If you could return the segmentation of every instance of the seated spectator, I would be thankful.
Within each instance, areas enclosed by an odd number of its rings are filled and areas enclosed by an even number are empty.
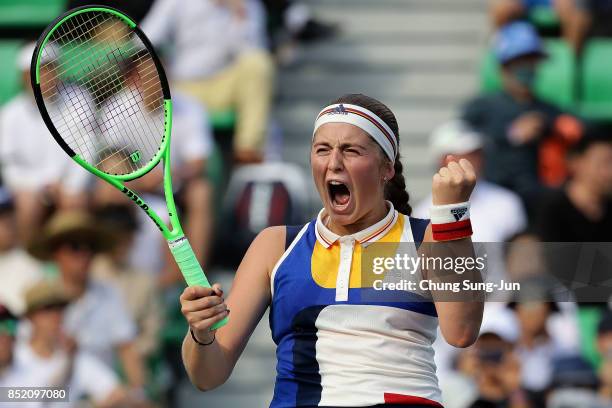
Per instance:
[[[479,338],[474,345],[475,365],[473,371],[478,389],[478,394],[475,401],[468,407],[473,408],[487,408],[491,407],[498,408],[525,408],[529,406],[527,396],[521,386],[521,364],[515,352],[514,347],[518,334],[514,325],[504,323],[503,319],[484,319]]]
[[[550,193],[542,200],[536,221],[536,229],[542,240],[548,242],[587,243],[612,241],[612,137],[605,133],[592,133],[583,138],[570,152],[568,158],[568,166],[570,170],[570,179],[563,189]],[[598,360],[593,345],[596,334],[596,320],[587,318],[589,313],[600,313],[609,297],[609,291],[600,292],[598,288],[606,289],[605,285],[598,284],[608,279],[610,270],[608,266],[595,262],[586,268],[578,263],[584,250],[580,244],[553,245],[546,255],[546,261],[549,269],[569,288],[580,303],[582,349],[583,355],[593,361]],[[582,282],[577,287],[574,282]]]
[[[541,144],[545,139],[558,138],[570,142],[580,138],[582,128],[580,122],[551,105],[538,99],[534,92],[534,84],[537,66],[545,56],[541,41],[533,28],[528,23],[516,22],[502,28],[496,37],[494,45],[494,54],[501,65],[503,89],[496,93],[478,97],[468,103],[463,110],[463,118],[485,138],[484,152],[486,157],[483,174],[485,179],[512,190],[520,195],[530,216],[533,210],[533,204],[544,189],[539,176],[539,157]]]
[[[31,336],[29,340],[18,344],[15,349],[15,364],[18,372],[17,383],[23,387],[57,387],[69,390],[70,406],[75,406],[83,400],[88,399],[98,406],[111,407],[133,406],[140,401],[129,395],[121,385],[117,376],[111,369],[94,357],[82,351],[76,344],[62,329],[62,322],[65,308],[70,303],[70,298],[57,281],[43,280],[28,289],[25,294],[27,307],[25,315],[31,324]]]
[[[563,339],[551,334],[548,327],[552,316],[560,312],[559,306],[552,300],[554,297],[546,280],[534,278],[521,281],[521,290],[516,293],[514,301],[510,303],[509,307],[515,310],[520,333],[515,349],[517,355],[521,363],[521,379],[522,387],[527,393],[533,407],[545,406],[546,393],[552,381],[554,359],[564,355],[577,354],[579,350],[568,350],[563,343]]]
[[[442,349],[446,355],[442,357],[448,358],[449,350],[453,356],[450,356],[451,365],[449,366],[447,361],[442,360],[442,365],[439,365],[438,347],[435,350],[436,368],[444,400],[444,408],[465,408],[476,402],[477,399],[482,400],[490,391],[490,383],[499,380],[495,377],[485,379],[480,377],[483,364],[482,350],[477,347],[478,341],[473,346],[463,349],[452,348],[448,349]],[[518,338],[518,326],[511,310],[505,307],[504,303],[498,302],[486,302],[480,333],[483,341],[491,338],[503,340],[504,348],[511,348]],[[497,406],[493,404],[484,406]],[[484,400],[478,403],[484,404]]]
[[[120,292],[112,286],[93,280],[91,276],[91,266],[95,254],[110,247],[113,237],[88,214],[81,212],[65,212],[56,215],[49,220],[42,231],[29,247],[29,251],[39,259],[53,261],[59,273],[59,279],[66,291],[74,300],[66,310],[64,324],[67,335],[74,337],[80,349],[94,355],[111,367],[117,357],[126,373],[129,384],[137,390],[144,385],[144,370],[141,358],[135,347],[136,328],[133,320]]]
[[[138,332],[135,342],[136,349],[144,359],[149,357],[157,350],[160,330],[163,323],[160,297],[157,292],[155,280],[150,274],[133,268],[129,263],[129,256],[138,222],[135,213],[138,209],[129,202],[124,205],[111,205],[97,209],[95,213],[98,222],[109,227],[114,231],[113,248],[107,253],[97,257],[92,266],[93,276],[99,280],[113,285],[120,290],[128,308],[137,326]]]
[[[41,226],[50,203],[59,208],[82,208],[86,204],[83,192],[89,179],[88,172],[73,163],[57,144],[49,132],[37,108],[32,92],[29,69],[35,44],[29,44],[23,48],[18,58],[19,67],[22,73],[24,91],[6,105],[0,114],[0,157],[1,169],[4,182],[15,198],[17,225],[17,236],[24,245]],[[40,75],[45,76],[54,76],[56,71],[55,61],[44,59],[40,68]],[[92,106],[84,92],[72,93],[72,97],[83,96],[82,107]],[[56,108],[51,114],[63,114],[62,103],[50,104]],[[41,89],[44,95],[49,95],[50,90]],[[50,84],[54,81],[48,80],[40,84]],[[56,95],[60,100],[63,95]]]
[[[11,196],[5,188],[0,187],[0,297],[5,305],[11,309],[14,313],[22,314],[25,307],[23,296],[23,290],[41,278],[43,274],[43,269],[41,264],[19,246],[17,244],[17,238],[15,232],[15,226],[16,222],[13,201]]]
[[[585,33],[589,25],[589,15],[586,11],[592,9],[590,3],[602,1],[600,0],[491,0],[489,10],[490,18],[495,28],[499,28],[513,21],[528,17],[531,12],[538,8],[548,8],[554,11],[558,17],[563,36],[573,47],[578,52],[583,42]]]
[[[550,242],[607,242],[612,241],[612,137],[602,133],[589,135],[581,140],[568,154],[568,165],[570,172],[570,179],[563,189],[549,194],[543,201],[536,222],[537,231],[543,241]]]
[[[553,379],[551,388],[547,398],[546,408],[584,407],[587,408],[605,408],[610,407],[610,403],[599,398],[596,391],[598,386],[598,379],[591,365],[581,357],[577,356],[563,357],[555,360],[553,367]]]
[[[528,293],[523,293],[523,289],[528,289],[536,294],[545,288],[548,297],[557,301],[556,305],[559,312],[549,315],[546,322],[546,330],[555,341],[559,349],[569,354],[578,352],[580,343],[580,333],[578,325],[577,309],[572,293],[566,288],[553,276],[547,272],[544,244],[539,239],[533,232],[525,231],[510,239],[506,246],[506,271],[510,280],[521,284],[521,292],[512,294],[520,297]],[[545,298],[542,294],[539,299]],[[538,296],[528,295],[533,298]]]
[[[6,306],[0,304],[0,387],[19,386],[16,376],[16,369],[14,363],[14,348],[17,329],[17,319],[9,310]]]
[[[235,110],[238,116],[233,144],[234,159],[239,163],[260,162],[262,158],[272,94],[273,70],[272,60],[265,48],[265,19],[261,3],[256,0],[205,0],[193,2],[181,2],[177,0],[157,0],[141,25],[155,46],[162,46],[171,38],[174,48],[170,72],[175,82],[175,88],[196,98],[211,111]]]

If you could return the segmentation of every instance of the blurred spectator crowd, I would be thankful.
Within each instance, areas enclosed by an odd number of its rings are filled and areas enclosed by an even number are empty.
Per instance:
[[[3,82],[0,86],[0,291],[0,386],[44,386],[69,387],[72,402],[89,401],[93,406],[120,407],[177,406],[178,385],[185,377],[180,354],[181,342],[188,328],[180,313],[178,297],[185,283],[160,233],[147,216],[110,185],[95,178],[71,161],[52,139],[36,107],[30,84],[30,67],[35,40],[45,25],[65,10],[91,3],[61,0],[48,2],[9,2],[0,6],[0,12],[12,12],[14,20],[0,26]],[[171,84],[173,107],[173,137],[171,157],[174,190],[184,227],[199,261],[208,268],[213,264],[211,246],[225,247],[210,237],[223,215],[220,197],[236,188],[230,183],[233,173],[290,176],[296,168],[274,167],[265,171],[264,161],[278,156],[279,147],[268,139],[276,67],[289,63],[300,44],[333,36],[337,27],[314,20],[307,6],[288,0],[131,1],[98,1],[124,11],[137,20],[162,57]],[[263,200],[236,192],[237,207],[245,201],[247,210],[241,250],[258,231],[270,223],[288,223],[298,216],[289,212],[290,179],[269,191],[278,211],[268,219],[268,208],[256,223],[249,221],[255,212],[247,207]],[[131,87],[146,79],[150,59],[125,69],[122,88],[103,101],[83,99],[83,106],[97,106],[98,120],[116,130],[131,124],[113,111]],[[130,184],[160,214],[166,214],[161,169],[157,169]],[[100,27],[94,39],[104,41],[103,35],[121,37],[120,27]],[[49,58],[41,64],[41,77],[54,77],[56,60]],[[143,95],[144,104],[158,97],[156,88]],[[117,168],[119,158],[108,157],[103,165]],[[256,196],[264,186],[249,184],[248,188]],[[242,256],[233,254],[232,264]]]
[[[462,351],[436,341],[436,362],[447,408],[472,407],[521,408],[612,407],[612,317],[608,303],[557,299],[552,295],[548,260],[536,251],[538,242],[612,242],[612,88],[599,89],[602,71],[593,61],[612,61],[612,2],[601,0],[495,0],[490,3],[492,35],[481,64],[482,93],[467,101],[454,118],[432,130],[430,144],[432,162],[439,167],[449,154],[470,159],[480,177],[471,200],[475,242],[483,243],[490,256],[487,278],[527,282],[533,297],[494,298],[487,304],[481,335],[475,345]],[[95,179],[71,161],[52,140],[35,105],[28,80],[33,44],[22,43],[3,64],[3,70],[23,84],[20,92],[0,82],[0,236],[0,386],[70,386],[72,399],[87,399],[100,406],[176,406],[176,384],[185,377],[179,347],[187,327],[180,314],[178,300],[183,280],[158,230],[139,209],[108,184]],[[272,137],[270,113],[274,98],[275,73],[289,63],[301,43],[329,38],[339,30],[335,25],[317,21],[305,5],[288,0],[131,1],[97,1],[125,10],[137,20],[160,53],[171,83],[174,111],[172,161],[175,190],[186,232],[198,258],[205,266],[221,262],[217,254],[234,251],[230,258],[238,261],[247,242],[264,226],[305,221],[309,215],[296,207],[300,192],[290,187],[293,168],[271,167],[268,175],[257,173],[278,155],[280,141]],[[160,172],[153,172],[132,184],[160,214],[165,211]],[[34,39],[39,32],[13,28],[0,30],[1,35]],[[431,197],[414,206],[414,216],[427,218]],[[57,12],[88,2],[57,0]],[[223,209],[219,199],[227,189],[235,203]],[[252,206],[262,202],[264,217],[255,217]],[[229,240],[221,244],[211,237],[229,233]],[[228,181],[234,176],[243,183],[237,187]],[[257,187],[264,179],[271,189]],[[226,230],[214,233],[222,221]]]
[[[580,269],[574,265],[576,282],[565,282],[563,296],[558,290],[559,270],[570,270],[567,264],[578,265],[580,243],[595,243],[612,241],[612,97],[592,66],[607,66],[601,50],[611,50],[609,1],[545,0],[540,1],[501,0],[490,2],[491,36],[481,64],[482,93],[464,103],[455,118],[433,130],[430,139],[431,160],[441,166],[448,154],[471,160],[480,178],[471,199],[475,242],[484,243],[479,248],[490,257],[485,279],[492,281],[503,279],[522,283],[521,291],[514,294],[494,294],[486,305],[481,334],[475,345],[465,350],[452,349],[438,339],[435,344],[438,372],[447,407],[611,407],[612,402],[610,369],[612,365],[609,341],[612,318],[609,287],[595,297],[596,288],[572,289],[572,283],[586,282],[590,273],[610,279],[612,247],[606,246],[603,264]],[[430,196],[414,208],[416,216],[426,217],[431,201]],[[561,244],[566,253],[541,251]]]

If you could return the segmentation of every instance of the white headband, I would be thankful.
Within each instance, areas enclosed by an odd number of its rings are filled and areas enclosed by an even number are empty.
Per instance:
[[[318,115],[314,127],[313,136],[321,125],[328,123],[346,123],[354,125],[360,128],[370,135],[381,147],[390,160],[394,163],[397,155],[398,145],[397,139],[392,131],[387,124],[371,111],[359,106],[350,104],[342,104],[327,105]]]

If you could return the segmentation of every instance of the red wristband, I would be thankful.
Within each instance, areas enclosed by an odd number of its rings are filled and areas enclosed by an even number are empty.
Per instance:
[[[445,241],[456,240],[469,237],[473,234],[470,218],[466,220],[441,224],[432,224],[432,229],[433,239],[436,241]]]

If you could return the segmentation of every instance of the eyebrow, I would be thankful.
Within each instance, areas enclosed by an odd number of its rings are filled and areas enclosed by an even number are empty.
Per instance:
[[[343,149],[354,147],[360,148],[362,149],[366,149],[366,146],[362,144],[356,143],[350,143],[344,142],[346,143],[341,143],[339,147]],[[313,144],[313,146],[323,145],[324,146],[331,146],[331,143],[324,141],[318,141]]]

